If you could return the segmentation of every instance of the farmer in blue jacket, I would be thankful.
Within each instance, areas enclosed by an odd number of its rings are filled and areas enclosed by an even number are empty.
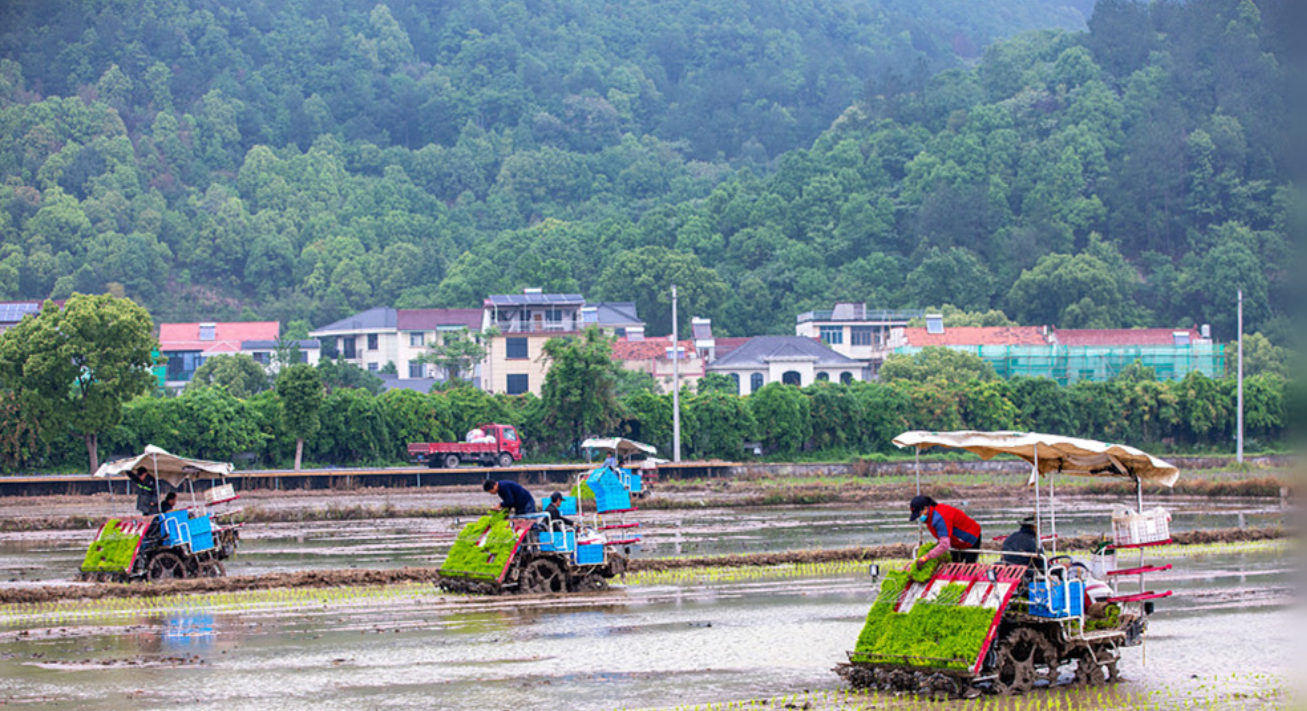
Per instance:
[[[515,482],[507,480],[494,481],[486,480],[483,485],[484,491],[498,495],[501,500],[500,509],[512,509],[513,515],[522,515],[536,513],[536,507],[534,498],[525,488]]]

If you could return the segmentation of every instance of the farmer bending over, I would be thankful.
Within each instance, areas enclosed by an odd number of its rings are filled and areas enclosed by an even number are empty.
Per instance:
[[[981,528],[979,524],[957,508],[937,503],[934,499],[928,496],[918,495],[911,500],[910,505],[911,510],[910,521],[923,523],[937,541],[937,545],[929,552],[917,560],[918,567],[924,565],[927,561],[941,556],[948,552],[953,562],[972,563],[977,562],[980,543]]]
[[[536,508],[533,496],[523,487],[515,482],[507,480],[494,481],[488,480],[483,483],[484,491],[498,495],[501,500],[500,509],[511,509],[514,515],[523,515],[535,513]]]

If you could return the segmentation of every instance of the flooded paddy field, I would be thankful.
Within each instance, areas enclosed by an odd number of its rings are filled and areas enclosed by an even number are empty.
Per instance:
[[[639,558],[722,555],[761,551],[773,552],[872,545],[915,540],[915,529],[907,522],[904,507],[884,504],[858,508],[841,505],[827,505],[651,510],[634,512],[627,519],[640,522],[643,541],[634,555]],[[226,563],[230,575],[245,575],[332,568],[389,568],[438,565],[468,516],[293,521],[245,524],[238,555]],[[0,532],[0,583],[69,580],[75,573],[96,530],[86,527],[79,529]],[[1172,514],[1172,531],[1224,528],[1288,526],[1289,511],[1275,499],[1219,499],[1170,497],[1164,504]],[[1111,505],[1117,497],[1078,497],[1059,500],[1057,532],[1064,537],[1108,532]],[[966,509],[982,524],[986,538],[1010,533],[1024,509],[1015,502],[988,501],[967,502]],[[365,497],[378,506],[455,505],[428,497],[373,491]],[[82,499],[77,515],[110,517],[109,502],[98,497],[59,497]],[[295,492],[285,499],[302,505],[310,501],[323,508],[339,503],[344,495],[297,496]],[[451,500],[460,505],[465,499],[485,506],[487,497],[464,492]],[[59,502],[60,509],[71,511],[72,503]]]
[[[800,574],[780,568],[750,576],[702,578],[647,575],[603,593],[557,597],[477,598],[442,594],[430,585],[187,596],[108,603],[73,602],[0,608],[0,703],[38,707],[119,710],[187,707],[203,709],[400,708],[484,709],[827,708],[1180,708],[1275,707],[1291,705],[1288,690],[1303,617],[1292,601],[1300,580],[1292,543],[1175,550],[1172,570],[1155,577],[1177,595],[1159,602],[1146,649],[1126,649],[1122,664],[1124,683],[1088,691],[1041,692],[1013,701],[931,703],[852,694],[830,670],[855,642],[873,595],[873,583],[860,572]]]

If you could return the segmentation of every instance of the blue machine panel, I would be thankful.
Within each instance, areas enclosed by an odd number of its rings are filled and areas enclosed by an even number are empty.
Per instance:
[[[577,545],[574,557],[575,562],[579,565],[602,564],[604,561],[604,546],[600,544]]]
[[[548,552],[567,552],[572,551],[575,547],[575,535],[574,531],[558,532],[544,531],[537,533],[540,550]]]
[[[1051,594],[1047,581],[1033,581],[1029,587],[1029,614],[1047,618],[1062,618],[1080,616],[1083,612],[1084,590],[1082,581],[1071,581],[1067,583],[1054,583],[1051,587]]]

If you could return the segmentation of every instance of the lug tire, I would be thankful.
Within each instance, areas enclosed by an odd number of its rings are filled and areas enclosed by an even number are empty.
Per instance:
[[[147,580],[152,581],[165,581],[175,579],[183,579],[187,577],[186,565],[178,555],[170,552],[163,552],[155,556],[151,561],[147,570]]]
[[[568,591],[567,576],[564,570],[554,560],[547,558],[535,558],[526,564],[521,574],[519,588],[522,593],[535,594],[563,593]]]
[[[497,463],[500,468],[507,468],[512,466],[513,460],[511,454],[504,452],[498,455]]]
[[[458,455],[454,454],[445,455],[443,462],[446,469],[454,469],[460,466],[461,461]]]

